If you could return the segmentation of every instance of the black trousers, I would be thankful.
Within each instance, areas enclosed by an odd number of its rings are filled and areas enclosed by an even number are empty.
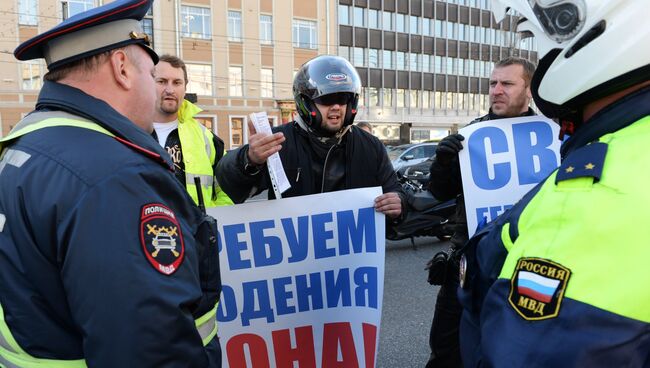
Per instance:
[[[457,294],[459,286],[459,274],[460,250],[468,240],[468,235],[463,213],[456,213],[452,223],[448,225],[455,232],[451,239],[452,247],[446,271],[446,276],[437,296],[429,338],[431,353],[429,360],[425,368],[462,368],[462,362],[460,353],[459,328],[462,310]]]
[[[429,343],[431,350],[431,354],[429,360],[426,365],[426,368],[451,368],[462,367],[460,354],[459,333],[459,327],[462,309],[457,296],[457,290],[459,286],[459,260],[452,251],[447,270],[447,274],[444,282],[441,286],[440,290],[437,296],[434,314],[429,337]]]

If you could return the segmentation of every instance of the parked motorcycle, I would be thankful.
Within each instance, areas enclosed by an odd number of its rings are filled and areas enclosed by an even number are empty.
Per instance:
[[[434,236],[442,240],[446,240],[452,235],[452,231],[445,226],[448,218],[454,214],[456,207],[456,203],[455,199],[443,202],[435,198],[428,190],[424,189],[420,183],[409,179],[398,173],[398,181],[402,186],[407,195],[407,203],[409,207],[405,219],[398,225],[391,228],[387,233],[387,239],[392,240],[399,240],[410,238],[413,246],[415,248],[414,238],[422,236]]]

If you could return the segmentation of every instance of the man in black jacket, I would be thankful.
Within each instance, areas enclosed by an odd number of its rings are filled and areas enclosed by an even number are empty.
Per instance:
[[[468,241],[468,234],[458,154],[463,148],[462,142],[465,138],[459,134],[451,134],[438,143],[435,157],[431,166],[429,189],[434,196],[442,201],[457,198],[457,209],[451,225],[454,233],[451,239],[452,252],[446,265],[446,276],[438,294],[429,339],[431,355],[426,367],[461,367],[458,329],[462,310],[456,294],[459,283],[459,260],[455,252]],[[489,113],[470,122],[470,124],[483,121],[536,115],[529,105],[532,98],[530,83],[536,67],[528,60],[516,57],[509,57],[496,63],[491,75],[489,88],[490,108]]]
[[[355,68],[345,58],[324,55],[315,58],[304,64],[296,74],[293,88],[298,114],[294,122],[275,128],[272,135],[257,133],[249,121],[249,129],[251,133],[248,144],[225,156],[218,164],[216,176],[221,187],[235,203],[241,203],[251,196],[271,187],[269,175],[265,166],[267,158],[274,153],[279,152],[283,166],[292,187],[282,194],[289,197],[357,188],[381,186],[384,193],[375,199],[375,209],[390,218],[389,224],[398,222],[404,215],[404,194],[389,160],[384,147],[377,138],[352,125],[356,112],[361,83]],[[274,191],[268,190],[269,198],[274,198]]]

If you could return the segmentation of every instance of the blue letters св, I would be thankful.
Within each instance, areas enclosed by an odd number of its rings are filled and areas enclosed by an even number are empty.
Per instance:
[[[468,141],[471,171],[474,182],[479,188],[486,190],[495,190],[503,187],[510,181],[511,173],[511,168],[509,163],[505,162],[493,164],[495,178],[491,179],[488,174],[488,166],[486,140],[490,143],[490,150],[493,154],[507,152],[508,150],[508,142],[504,132],[500,129],[495,127],[485,127],[477,130],[472,134]]]

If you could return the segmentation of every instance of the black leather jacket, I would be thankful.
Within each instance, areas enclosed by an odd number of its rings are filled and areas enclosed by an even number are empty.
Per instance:
[[[296,121],[282,126],[274,128],[274,132],[282,132],[286,138],[279,153],[287,176],[292,187],[283,193],[283,197],[291,197],[345,189],[381,186],[384,193],[397,192],[402,199],[403,214],[406,209],[405,195],[389,160],[384,146],[377,138],[354,126],[344,135],[339,143],[329,142],[330,143],[315,142],[315,138],[299,126]],[[251,196],[270,188],[270,180],[266,167],[255,175],[245,174],[244,167],[249,145],[245,145],[234,151],[225,155],[217,166],[216,176],[221,187],[235,203],[241,203]],[[274,198],[273,190],[268,190],[268,198]]]

